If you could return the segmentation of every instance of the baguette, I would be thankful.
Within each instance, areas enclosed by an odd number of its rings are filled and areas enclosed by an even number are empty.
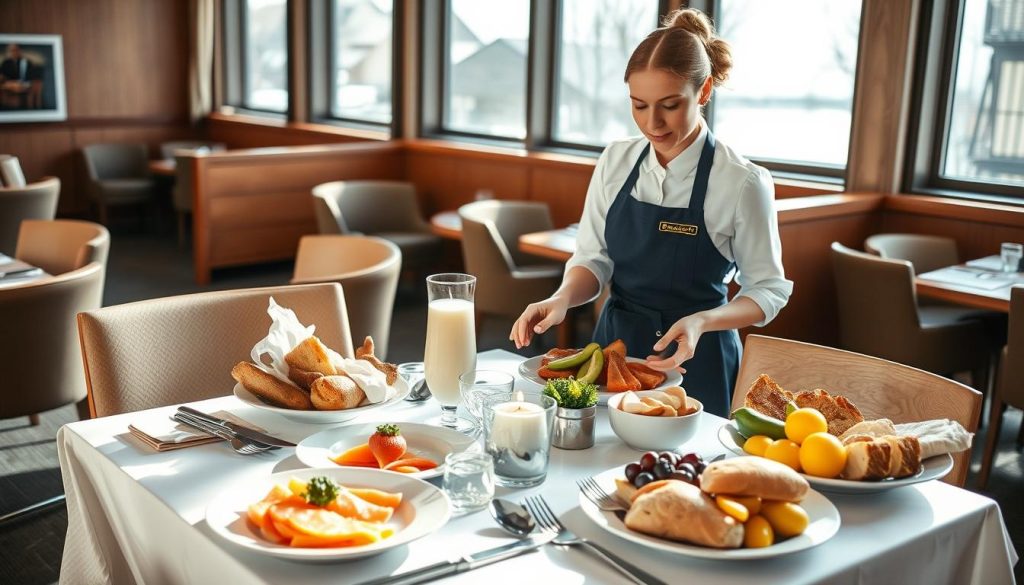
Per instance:
[[[717,548],[737,548],[743,544],[744,526],[723,512],[709,496],[696,487],[682,481],[669,481],[648,493],[643,493],[636,496],[625,517],[625,524],[630,529],[657,537]]]
[[[809,490],[809,482],[786,465],[760,457],[752,456],[744,456],[714,462],[708,465],[701,476],[701,489],[709,493],[718,495],[753,496],[768,500],[777,500],[791,502],[797,502],[803,499]]]
[[[319,410],[344,410],[359,406],[366,397],[365,393],[355,382],[351,377],[341,375],[319,377],[311,385],[310,395],[313,405]]]
[[[243,386],[262,400],[276,406],[297,410],[313,410],[313,404],[309,395],[299,388],[283,381],[272,375],[267,373],[251,362],[240,362],[231,370],[232,377]]]
[[[293,367],[289,367],[288,378],[301,388],[304,390],[309,391],[313,382],[317,379],[325,376],[319,372],[311,372]]]
[[[285,361],[290,368],[295,368],[309,372],[317,372],[325,376],[336,375],[336,371],[330,360],[330,352],[317,337],[311,336],[292,349],[285,357]]]

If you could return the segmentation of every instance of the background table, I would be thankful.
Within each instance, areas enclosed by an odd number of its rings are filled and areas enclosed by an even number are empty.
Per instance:
[[[965,306],[1004,312],[1009,313],[1011,288],[1015,285],[1024,285],[1024,273],[1003,273],[980,270],[965,264],[943,268],[918,275],[915,279],[915,286],[919,296],[943,300]]]
[[[483,511],[452,520],[437,533],[369,559],[341,564],[302,564],[265,557],[221,541],[204,522],[206,503],[236,482],[258,481],[270,474],[302,467],[289,448],[251,458],[237,455],[223,442],[157,454],[129,436],[127,428],[136,415],[127,414],[69,424],[58,433],[58,448],[68,502],[69,525],[61,570],[61,583],[350,583],[412,569],[512,541]],[[570,529],[614,549],[670,583],[867,583],[1011,583],[1016,555],[1009,541],[997,504],[990,499],[935,481],[870,496],[828,496],[841,512],[842,526],[837,535],[819,547],[791,555],[758,561],[727,562],[696,559],[655,551],[607,534],[589,521],[579,507],[575,479],[638,459],[639,453],[628,448],[611,432],[605,413],[599,411],[596,446],[579,452],[554,449],[548,479],[541,487],[525,490],[498,489],[500,496],[518,500],[542,492]],[[616,572],[581,550],[550,547],[443,581],[447,583],[615,583],[624,581]],[[203,411],[229,410],[279,436],[296,442],[329,425],[303,425],[245,405],[231,396],[195,403]],[[402,403],[366,420],[419,421],[438,416],[437,403]],[[684,447],[710,457],[725,451],[715,437],[723,419],[704,414],[698,436]],[[522,357],[497,349],[480,354],[478,367],[515,372]],[[517,388],[534,387],[528,382],[517,379]],[[225,373],[225,389],[232,384]]]
[[[158,160],[151,160],[148,165],[149,169],[152,174],[170,177],[174,177],[176,172],[176,161],[173,159],[162,159]]]

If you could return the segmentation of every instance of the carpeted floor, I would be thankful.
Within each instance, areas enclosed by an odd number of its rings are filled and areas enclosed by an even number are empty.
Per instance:
[[[157,297],[212,290],[286,284],[291,276],[291,262],[215,271],[212,285],[202,288],[193,282],[190,250],[177,248],[173,235],[147,235],[117,232],[113,235],[103,304],[110,305]],[[39,427],[29,427],[26,418],[0,421],[0,515],[61,493],[62,487],[54,437],[59,426],[76,420],[75,407],[69,406],[43,414]],[[57,582],[67,523],[66,512],[62,505],[16,522],[0,526],[0,583],[25,584],[43,584]],[[999,502],[1012,539],[1015,543],[1024,539],[1024,498],[1019,497],[1024,483],[1024,457],[1015,444],[1022,412],[1011,409],[1006,416],[995,465],[987,494]],[[404,282],[400,287],[393,318],[389,362],[421,360],[426,321],[425,295],[419,282]],[[510,321],[493,319],[485,322],[478,344],[480,350],[500,348],[516,351],[507,338]],[[986,433],[984,428],[975,439],[974,472],[979,464]],[[528,348],[519,353],[534,356],[540,348]],[[555,341],[549,333],[542,342],[543,348]],[[1016,571],[1018,580],[1024,579],[1020,563]],[[968,478],[968,488],[974,486],[974,475]]]

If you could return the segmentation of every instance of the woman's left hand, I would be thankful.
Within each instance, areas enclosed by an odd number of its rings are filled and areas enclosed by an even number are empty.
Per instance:
[[[663,358],[659,355],[653,355],[647,357],[647,365],[654,369],[662,371],[676,370],[684,374],[686,370],[680,365],[693,357],[698,342],[705,329],[705,320],[702,313],[695,313],[679,320],[673,324],[661,339],[654,345],[653,350],[659,354],[673,341],[678,343],[677,349],[673,355]]]

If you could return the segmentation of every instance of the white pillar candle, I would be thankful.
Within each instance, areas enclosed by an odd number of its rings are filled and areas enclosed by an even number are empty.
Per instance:
[[[493,406],[494,414],[490,438],[495,447],[499,449],[504,448],[518,454],[528,453],[545,450],[548,440],[548,431],[544,409],[540,406],[529,402],[509,402]]]

